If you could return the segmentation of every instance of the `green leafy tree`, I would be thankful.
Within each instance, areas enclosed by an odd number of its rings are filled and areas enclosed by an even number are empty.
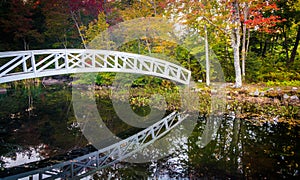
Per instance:
[[[71,17],[69,13],[66,11],[66,7],[68,6],[66,1],[56,0],[49,0],[45,1],[42,1],[41,3],[42,10],[45,20],[44,19],[45,32],[44,32],[47,38],[50,48],[66,48],[75,47],[79,46],[78,41],[79,40],[77,36],[78,36],[74,28],[73,22],[71,21]]]
[[[281,27],[281,35],[283,36],[283,40],[282,45],[285,51],[287,65],[294,63],[296,57],[300,39],[300,24],[299,26],[300,20],[300,4],[299,0],[281,0],[277,2],[278,6],[282,11],[277,12],[279,16],[280,16],[286,19],[287,21],[282,22],[279,27]]]
[[[83,28],[85,33],[84,36],[87,44],[93,40],[102,33],[107,30],[109,26],[106,22],[106,17],[104,13],[102,12],[100,13],[99,14],[97,20],[95,20],[89,23],[87,27],[81,27]]]

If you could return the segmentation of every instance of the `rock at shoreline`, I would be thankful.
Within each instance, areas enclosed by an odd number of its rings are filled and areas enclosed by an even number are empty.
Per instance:
[[[258,97],[260,93],[259,92],[257,88],[256,91],[252,94],[256,97]]]
[[[299,89],[296,87],[292,87],[292,91],[297,91]]]
[[[295,101],[295,100],[299,100],[298,96],[296,95],[294,95],[290,97],[290,100]]]
[[[285,94],[283,95],[283,99],[288,99],[289,97],[289,95]]]
[[[58,79],[54,79],[50,77],[50,78],[45,79],[47,78],[43,78],[42,83],[44,85],[53,85],[62,84],[65,82],[62,80]]]
[[[0,94],[6,94],[7,93],[7,89],[5,88],[0,88]]]

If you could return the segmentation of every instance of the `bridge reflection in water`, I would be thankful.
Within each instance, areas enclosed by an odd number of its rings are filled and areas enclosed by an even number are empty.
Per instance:
[[[139,151],[143,148],[152,143],[156,140],[162,137],[179,124],[185,119],[186,119],[187,115],[181,114],[177,112],[173,112],[161,120],[150,126],[146,129],[117,143],[102,149],[71,160],[39,169],[14,175],[10,175],[4,178],[5,179],[47,179],[64,178],[62,179],[71,178],[80,178],[85,177],[98,171],[104,168],[112,165],[130,156]]]
[[[190,83],[191,73],[190,71],[178,65],[165,61],[159,59],[141,55],[114,51],[74,49],[58,49],[56,50],[42,50],[28,51],[0,52],[0,60],[5,63],[0,66],[0,83],[4,83],[18,80],[63,74],[90,72],[120,72],[140,74],[162,77],[186,85]],[[51,179],[60,178],[64,179],[71,178],[80,178],[92,174],[101,169],[112,165],[132,155],[165,135],[184,120],[188,115],[183,113],[173,112],[161,120],[132,136],[102,149],[73,159],[46,167],[16,174],[9,174],[3,179]]]

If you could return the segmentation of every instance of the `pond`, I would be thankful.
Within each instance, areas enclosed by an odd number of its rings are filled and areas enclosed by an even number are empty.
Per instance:
[[[299,125],[291,125],[287,123],[255,123],[250,119],[239,119],[229,115],[219,117],[221,124],[213,139],[204,148],[200,143],[207,119],[199,116],[196,126],[188,137],[182,137],[175,145],[171,154],[161,159],[146,163],[137,163],[121,162],[113,166],[102,170],[93,175],[86,177],[86,179],[105,179],[109,178],[118,179],[175,179],[179,178],[186,179],[209,178],[256,178],[266,178],[271,179],[296,177],[300,175],[300,129]],[[45,86],[41,85],[31,86],[22,86],[18,85],[8,89],[0,95],[0,178],[8,168],[32,162],[36,162],[59,156],[63,156],[72,150],[81,149],[90,144],[78,127],[73,109],[71,88],[66,85],[57,85]],[[112,102],[109,98],[101,98],[96,99],[101,116],[110,130],[120,138],[125,138],[141,130],[134,128],[120,120],[114,110]],[[147,112],[140,108],[140,113]]]

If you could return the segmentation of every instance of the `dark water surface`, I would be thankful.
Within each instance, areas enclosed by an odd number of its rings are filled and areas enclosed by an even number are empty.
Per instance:
[[[181,178],[185,179],[212,178],[226,178],[243,179],[249,177],[263,179],[272,179],[293,178],[300,177],[300,127],[296,125],[290,125],[286,123],[266,123],[262,124],[254,123],[250,120],[239,119],[229,116],[221,118],[222,123],[213,139],[203,148],[200,143],[206,122],[206,118],[199,118],[197,125],[189,137],[179,139],[178,146],[174,147],[174,153],[160,160],[142,164],[120,163],[112,167],[103,170],[85,179],[105,179],[109,178],[130,179],[150,179],[155,178],[162,179]],[[8,89],[6,93],[0,95],[0,171],[4,171],[8,168],[57,156],[86,146],[88,142],[78,128],[74,114],[72,104],[71,88],[66,86],[48,86],[24,87],[19,86]],[[138,131],[121,121],[115,113],[110,99],[96,99],[102,119],[113,133],[123,138],[128,137]]]

